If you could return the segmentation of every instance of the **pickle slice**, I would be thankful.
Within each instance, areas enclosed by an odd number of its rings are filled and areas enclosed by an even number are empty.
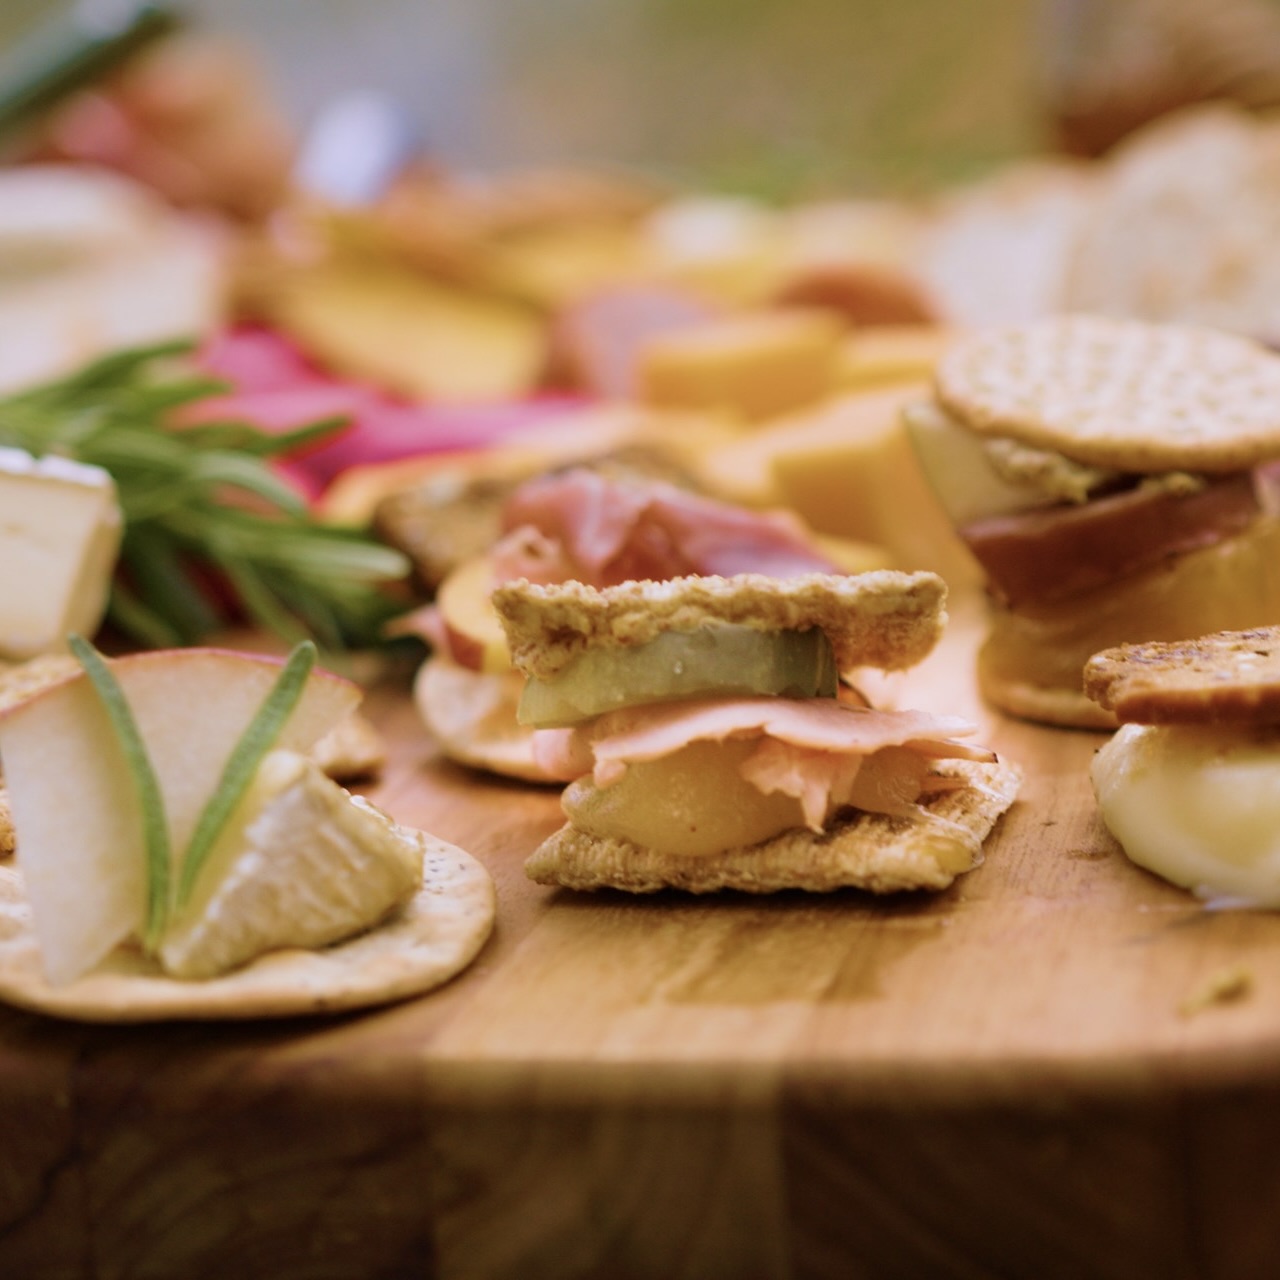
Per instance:
[[[528,679],[519,704],[519,723],[539,728],[565,727],[607,712],[636,705],[707,695],[775,695],[795,698],[836,697],[838,678],[832,644],[822,630],[767,632],[744,626],[723,625],[700,628],[696,631],[663,633],[644,645],[629,648],[613,646],[587,650],[553,680]]]

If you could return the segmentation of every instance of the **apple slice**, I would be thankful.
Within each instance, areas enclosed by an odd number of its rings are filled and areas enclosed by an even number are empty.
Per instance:
[[[18,853],[46,973],[51,983],[67,983],[92,967],[116,946],[141,932],[148,893],[142,813],[123,750],[89,678],[81,672],[0,714],[0,748],[18,841]],[[150,651],[111,663],[152,764],[165,807],[172,858],[181,858],[231,753],[274,684],[282,665],[277,659],[216,649]],[[361,696],[357,685],[329,673],[314,673],[274,745],[303,752],[353,710]]]
[[[492,559],[487,556],[479,556],[465,562],[452,572],[438,588],[436,603],[445,629],[450,655],[458,664],[476,671],[496,674],[511,670],[509,650],[501,622],[490,601],[491,594],[497,584]]]
[[[908,405],[903,412],[903,423],[923,474],[939,503],[956,528],[985,517],[1003,515],[1052,504],[1057,499],[1026,484],[1013,483],[1000,475],[988,456],[982,439],[934,402],[921,401]]]

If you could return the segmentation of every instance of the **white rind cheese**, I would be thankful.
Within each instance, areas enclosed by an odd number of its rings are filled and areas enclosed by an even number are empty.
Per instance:
[[[158,955],[165,970],[181,979],[213,977],[268,951],[286,947],[320,948],[377,924],[392,909],[410,898],[422,882],[423,850],[417,834],[400,828],[366,801],[355,798],[325,776],[314,761],[292,752],[276,751],[268,755],[210,857],[189,907],[163,938]]]
[[[123,523],[114,483],[106,470],[56,457],[35,458],[21,450],[0,447],[0,657],[21,660],[65,648],[67,633],[94,634],[106,609],[112,573],[119,552]]]
[[[1103,821],[1132,861],[1203,898],[1226,897],[1265,907],[1280,906],[1280,728],[1125,725],[1096,753],[1090,774]]]

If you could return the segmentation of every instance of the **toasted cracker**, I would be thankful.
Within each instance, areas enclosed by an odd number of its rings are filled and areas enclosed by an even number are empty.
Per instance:
[[[943,356],[935,372],[935,392],[943,405],[977,432],[1010,437],[1059,452],[1086,464],[1132,472],[1179,470],[1218,472],[1240,470],[1280,453],[1280,358],[1248,339],[1207,329],[1074,315],[980,333],[960,342]]]
[[[12,857],[16,848],[16,839],[11,810],[5,788],[0,784],[0,859],[7,859]]]
[[[385,740],[374,725],[362,714],[354,711],[314,745],[308,753],[328,777],[340,782],[351,782],[370,779],[380,773],[386,762],[387,751]]]
[[[445,757],[470,767],[526,781],[543,782],[551,781],[534,760],[531,729],[518,723],[515,715],[525,679],[517,672],[487,673],[473,671],[442,657],[431,657],[420,668],[414,684],[414,699],[420,715]]]
[[[937,772],[963,778],[968,785],[932,796],[919,818],[904,819],[862,812],[837,823],[821,836],[804,829],[790,830],[768,841],[714,855],[677,855],[644,848],[624,840],[595,838],[566,825],[544,842],[526,862],[526,873],[536,882],[583,890],[613,888],[641,894],[671,888],[698,894],[730,889],[760,894],[790,889],[823,892],[852,887],[876,893],[946,889],[958,875],[981,863],[983,841],[1015,798],[1023,775],[1013,765],[947,761]]]
[[[1236,723],[1256,725],[1280,723],[1280,625],[1244,630],[1219,632],[1186,641],[1125,644],[1095,654],[1084,668],[1084,693],[1124,723],[1170,724],[1177,723]]]
[[[661,582],[630,582],[600,590],[575,581],[540,587],[521,581],[500,585],[491,596],[506,631],[514,665],[527,675],[542,679],[553,678],[588,647],[626,647],[647,643],[665,631],[688,631],[716,623],[753,627],[765,631],[822,629],[830,638],[840,671],[869,666],[890,670],[907,668],[923,659],[937,642],[945,624],[945,583],[935,574],[883,570],[850,576],[811,574],[784,580],[751,573],[729,577],[684,577]]]
[[[0,1001],[55,1016],[86,1022],[249,1019],[329,1013],[387,1003],[426,992],[452,978],[469,964],[490,934],[495,916],[494,888],[487,871],[466,852],[433,837],[415,832],[424,849],[424,885],[409,903],[381,925],[346,942],[315,951],[288,949],[269,953],[223,976],[193,982],[170,978],[139,952],[119,948],[92,972],[69,984],[52,987],[44,978],[29,907],[17,867],[0,866]]]
[[[4,711],[43,689],[58,683],[81,670],[79,663],[71,654],[48,654],[17,663],[0,662],[0,711]]]

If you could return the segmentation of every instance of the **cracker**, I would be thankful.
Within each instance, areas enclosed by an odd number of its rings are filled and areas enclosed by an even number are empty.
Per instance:
[[[980,661],[977,670],[979,692],[987,703],[1008,715],[1036,723],[1065,728],[1090,729],[1115,729],[1117,722],[1115,716],[1087,698],[1082,690],[1073,690],[1066,687],[1039,685],[1027,681],[1002,677]]]
[[[935,372],[935,392],[943,405],[977,432],[1016,439],[1057,451],[1086,464],[1131,472],[1182,470],[1218,472],[1241,470],[1280,453],[1280,358],[1248,339],[1207,329],[1078,315],[1057,317],[1022,326],[990,330],[961,341],[942,357]]]
[[[1084,669],[1084,692],[1123,723],[1169,724],[1234,723],[1253,725],[1280,723],[1280,625],[1245,630],[1220,632],[1186,641],[1125,644],[1094,654]]]
[[[385,765],[387,753],[385,740],[369,719],[358,712],[353,712],[314,745],[308,753],[328,777],[340,782],[365,781],[379,774]]]
[[[1200,324],[1257,337],[1280,338],[1280,134],[1274,121],[1262,120],[1233,103],[1220,102],[1170,114],[1126,140],[1098,166],[1095,198],[1081,224],[1070,253],[1058,310],[1078,310],[1153,320]]]
[[[230,1020],[332,1013],[395,1001],[423,993],[448,981],[471,963],[491,932],[495,914],[494,888],[486,869],[456,846],[416,832],[424,851],[424,884],[410,902],[377,927],[338,945],[313,951],[289,949],[269,953],[230,973],[208,980],[186,981],[167,977],[141,953],[120,948],[91,973],[69,984],[51,987],[45,979],[20,872],[14,866],[0,866],[0,1001],[76,1021],[116,1023],[168,1020]]]
[[[80,672],[81,668],[76,659],[69,654],[47,654],[18,663],[0,663],[0,713],[36,693]]]
[[[763,894],[794,888],[818,893],[852,887],[876,893],[946,889],[958,875],[981,863],[983,840],[1016,798],[1022,773],[1012,765],[948,761],[937,772],[965,779],[967,786],[933,795],[920,818],[904,819],[862,812],[854,814],[820,835],[798,828],[759,844],[714,855],[676,855],[644,848],[624,840],[596,838],[566,826],[546,840],[526,862],[526,872],[534,881],[582,890],[610,888],[643,894],[669,888],[704,894],[727,889]]]
[[[504,776],[535,782],[551,781],[533,758],[532,730],[517,723],[516,714],[524,680],[518,672],[492,673],[475,672],[442,657],[431,657],[421,666],[414,682],[414,697],[420,716],[444,755],[455,762]]]
[[[945,624],[945,583],[935,574],[883,570],[850,576],[810,574],[784,580],[751,573],[729,577],[684,577],[661,582],[630,582],[600,590],[575,581],[540,587],[521,581],[500,585],[491,596],[508,637],[514,665],[528,676],[552,679],[588,647],[637,647],[668,631],[689,631],[713,623],[749,626],[764,631],[823,629],[831,640],[840,671],[870,666],[893,670],[909,667],[923,659],[935,645]]]

